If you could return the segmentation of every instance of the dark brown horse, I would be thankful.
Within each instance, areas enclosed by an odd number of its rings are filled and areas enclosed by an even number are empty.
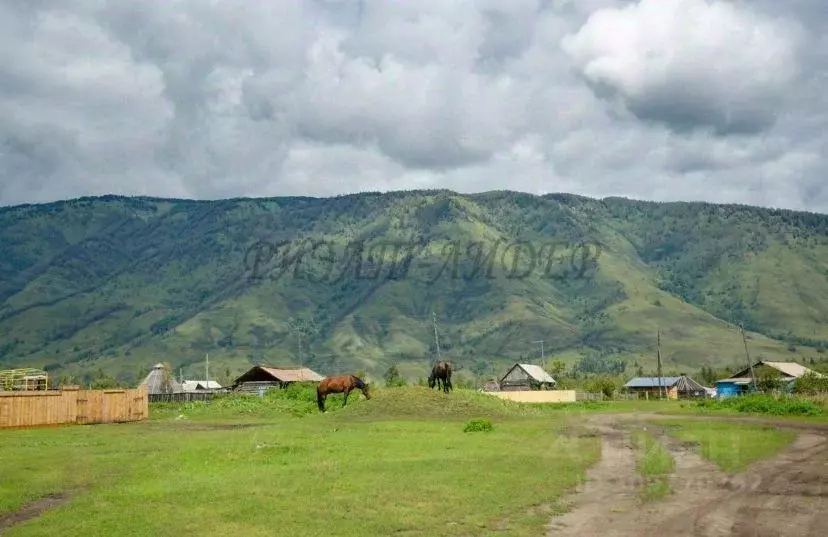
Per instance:
[[[428,378],[428,386],[433,389],[437,385],[439,390],[441,382],[443,391],[447,393],[453,389],[451,381],[452,370],[450,363],[443,361],[438,361],[433,367],[430,375]]]
[[[359,378],[353,375],[343,375],[334,377],[327,377],[322,380],[317,387],[317,402],[320,411],[325,412],[325,401],[328,394],[335,393],[344,393],[343,408],[347,403],[347,399],[351,391],[357,389],[361,390],[366,399],[371,399],[366,383]]]

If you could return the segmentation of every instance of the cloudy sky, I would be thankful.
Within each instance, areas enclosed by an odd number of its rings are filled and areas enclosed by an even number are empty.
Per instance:
[[[238,196],[329,195],[366,190],[448,188],[465,193],[508,188],[532,193],[561,192],[658,200],[708,200],[828,212],[828,11],[823,0],[624,0],[71,0],[0,0],[0,205],[114,193],[213,199]]]

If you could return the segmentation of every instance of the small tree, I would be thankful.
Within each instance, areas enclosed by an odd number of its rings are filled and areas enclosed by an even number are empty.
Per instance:
[[[565,372],[566,366],[565,361],[558,359],[551,362],[550,367],[550,371],[552,376],[556,378],[560,376]]]
[[[780,373],[775,370],[769,370],[764,372],[756,379],[757,389],[763,392],[772,392],[781,390],[782,386],[782,381]]]
[[[709,384],[713,384],[717,381],[717,376],[715,370],[711,367],[702,367],[700,373],[700,380],[705,383]]]
[[[396,365],[394,364],[385,372],[384,377],[387,387],[391,387],[404,386],[407,384],[400,374]]]
[[[163,393],[170,393],[173,391],[173,387],[172,383],[173,379],[172,369],[171,365],[167,362],[163,362],[161,371],[162,377],[162,389],[161,387]]]
[[[101,389],[112,389],[120,387],[120,383],[114,378],[107,374],[100,368],[99,368],[92,380],[90,384],[90,388],[98,390]]]
[[[610,377],[601,375],[593,378],[584,383],[587,391],[595,393],[602,393],[606,398],[611,399],[617,389],[616,383]]]
[[[828,377],[820,377],[810,371],[794,381],[794,393],[806,395],[819,395],[828,393]]]

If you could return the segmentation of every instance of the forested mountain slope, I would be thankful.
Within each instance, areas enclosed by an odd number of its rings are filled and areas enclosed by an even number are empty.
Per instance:
[[[538,355],[541,339],[548,359],[561,358],[587,372],[652,365],[660,329],[665,369],[693,371],[702,366],[744,364],[744,349],[737,324],[744,323],[752,356],[784,360],[816,357],[828,334],[828,216],[741,206],[694,203],[651,203],[612,198],[597,200],[567,194],[539,196],[507,192],[462,195],[446,191],[415,191],[319,198],[296,197],[199,201],[108,196],[0,209],[0,367],[44,366],[56,372],[87,377],[99,368],[130,382],[159,360],[199,377],[207,353],[214,373],[236,373],[259,361],[275,364],[305,363],[324,374],[361,369],[377,377],[393,362],[410,378],[427,375],[427,363],[435,356],[432,311],[436,313],[442,354],[467,373],[495,375],[510,361]]]

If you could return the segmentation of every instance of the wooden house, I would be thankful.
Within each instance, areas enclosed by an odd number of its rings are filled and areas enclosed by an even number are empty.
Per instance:
[[[808,373],[821,377],[823,375],[794,362],[780,362],[760,360],[753,365],[735,373],[730,378],[717,380],[717,398],[731,397],[746,394],[754,391],[754,375],[757,381],[767,376],[773,376],[781,382],[783,391],[790,391],[797,379]]]
[[[300,382],[319,382],[325,378],[309,368],[303,367],[272,367],[258,364],[234,380],[233,391],[259,393],[272,388],[284,388],[293,383]]]
[[[501,391],[541,390],[542,389],[554,389],[556,382],[549,373],[538,365],[517,363],[512,366],[500,380],[499,385]]]

